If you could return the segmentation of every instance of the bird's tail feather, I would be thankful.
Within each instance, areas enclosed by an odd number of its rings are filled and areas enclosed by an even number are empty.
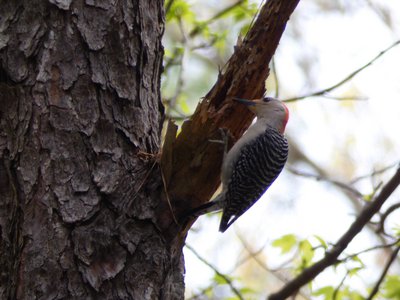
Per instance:
[[[230,214],[226,214],[225,212],[222,216],[219,228],[219,231],[223,233],[224,232],[241,216],[233,216]]]
[[[220,210],[223,208],[223,201],[221,201],[223,197],[221,192],[215,199],[200,206],[192,210],[189,214],[190,216],[197,217],[202,215],[208,213]]]
[[[216,211],[223,209],[223,193],[222,193],[217,196],[213,200],[193,209],[183,214],[183,216],[180,223],[183,223],[191,218],[196,218],[204,214]]]

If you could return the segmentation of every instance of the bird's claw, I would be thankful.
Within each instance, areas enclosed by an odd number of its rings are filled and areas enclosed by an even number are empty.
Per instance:
[[[232,137],[228,129],[224,128],[220,128],[218,129],[219,131],[221,136],[221,140],[209,140],[209,142],[216,143],[218,143],[224,145],[224,153],[227,153],[229,141],[229,138]]]
[[[219,131],[221,135],[223,144],[226,145],[228,145],[229,141],[229,138],[233,136],[231,135],[229,130],[225,128],[219,128]]]
[[[229,133],[228,134],[229,130],[225,128],[219,128],[218,131],[220,132],[221,136],[222,139],[209,139],[209,142],[215,143],[224,144],[224,145],[228,143],[230,134]]]

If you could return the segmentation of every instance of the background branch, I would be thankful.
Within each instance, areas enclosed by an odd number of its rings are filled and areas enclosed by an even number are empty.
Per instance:
[[[394,242],[389,244],[377,245],[363,250],[353,254],[349,255],[346,257],[340,260],[342,262],[349,260],[360,255],[371,251],[383,249],[388,248],[390,248],[400,243],[400,239],[398,239]]]
[[[357,218],[353,223],[348,230],[339,240],[334,247],[325,254],[325,257],[310,267],[306,269],[295,278],[289,282],[279,291],[269,296],[268,300],[278,300],[285,299],[300,289],[304,285],[312,280],[326,268],[336,263],[339,256],[346,248],[352,240],[363,228],[370,220],[375,213],[377,213],[383,204],[394,191],[400,183],[400,169],[399,167],[394,175],[372,202],[368,203]]]
[[[393,48],[400,44],[400,40],[398,40],[390,46],[382,51],[380,53],[367,63],[361,67],[357,69],[341,80],[335,84],[327,88],[306,95],[290,98],[283,101],[288,102],[292,102],[305,99],[306,98],[319,96],[323,96],[335,89],[341,86],[350,80],[354,77],[359,73],[370,66],[387,52]]]
[[[400,203],[396,203],[387,208],[386,211],[383,213],[382,213],[379,224],[379,226],[376,231],[385,233],[385,222],[388,216],[396,210],[400,208]]]
[[[302,176],[300,177],[312,178],[318,181],[323,181],[328,182],[336,186],[353,194],[358,198],[362,199],[363,195],[356,189],[350,185],[343,182],[342,182],[325,177],[321,175],[308,173],[306,172],[300,171],[290,166],[287,166],[286,169],[291,173],[295,175]]]
[[[289,161],[290,165],[294,165],[300,162],[306,164],[314,170],[316,176],[329,179],[330,177],[329,172],[315,162],[295,143],[294,138],[289,137],[290,148]],[[361,202],[359,196],[348,189],[344,189],[337,185],[331,184],[335,187],[338,187],[338,190],[342,192],[349,199],[357,214],[363,209],[362,205],[364,201]],[[351,187],[357,182],[364,179],[373,177],[379,174],[381,174],[399,165],[399,161],[398,163],[388,165],[388,166],[383,168],[361,176],[357,177],[349,182],[348,185]],[[367,227],[376,237],[383,244],[387,244],[384,236],[378,233],[375,226],[371,223],[367,223]],[[326,182],[331,183],[330,180]],[[363,199],[364,197],[362,194],[361,196]],[[372,199],[373,195],[369,198]],[[314,179],[309,177],[307,178]]]
[[[376,283],[367,300],[372,300],[379,290],[379,288],[385,277],[390,267],[396,258],[400,250],[400,246],[398,246],[393,252],[385,266],[380,277]]]
[[[205,259],[192,247],[187,244],[185,246],[201,261],[210,268],[219,276],[224,279],[227,284],[228,284],[232,291],[239,299],[244,300],[243,296],[242,295],[238,289],[234,286],[232,280],[226,275],[218,271],[217,268],[210,263]]]

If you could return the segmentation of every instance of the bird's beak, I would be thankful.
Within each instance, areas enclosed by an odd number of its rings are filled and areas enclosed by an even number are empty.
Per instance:
[[[232,99],[247,106],[253,106],[259,104],[264,103],[262,99],[263,98],[259,99],[255,99],[251,100],[235,97],[232,98]]]
[[[241,98],[235,97],[231,98],[235,101],[236,101],[247,106],[253,106],[257,103],[256,102]]]

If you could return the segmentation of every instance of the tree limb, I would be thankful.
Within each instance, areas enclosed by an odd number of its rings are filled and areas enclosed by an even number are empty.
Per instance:
[[[260,11],[257,18],[241,44],[236,46],[234,53],[221,71],[215,84],[200,103],[191,118],[182,125],[181,131],[177,137],[172,134],[168,135],[171,140],[164,142],[168,147],[164,146],[161,164],[169,196],[177,219],[186,212],[207,202],[214,193],[220,182],[220,170],[223,150],[220,146],[208,141],[219,137],[218,128],[227,128],[237,140],[250,125],[254,116],[245,108],[234,104],[231,97],[256,98],[262,97],[265,91],[265,81],[269,74],[269,64],[275,52],[290,16],[300,0],[271,0],[266,2]],[[163,195],[163,204],[158,209],[158,226],[164,233],[167,239],[175,238],[177,234],[183,239],[194,220],[188,223],[185,229],[177,227],[169,210],[165,195]],[[176,131],[176,127],[170,124],[170,131]]]
[[[372,202],[368,203],[357,218],[353,223],[348,230],[339,240],[333,248],[326,253],[324,258],[307,268],[295,278],[289,282],[279,291],[269,296],[268,300],[280,300],[288,298],[291,295],[296,292],[304,285],[312,280],[324,270],[328,267],[336,263],[339,256],[353,239],[379,210],[383,204],[394,191],[400,183],[400,166],[394,175]]]

